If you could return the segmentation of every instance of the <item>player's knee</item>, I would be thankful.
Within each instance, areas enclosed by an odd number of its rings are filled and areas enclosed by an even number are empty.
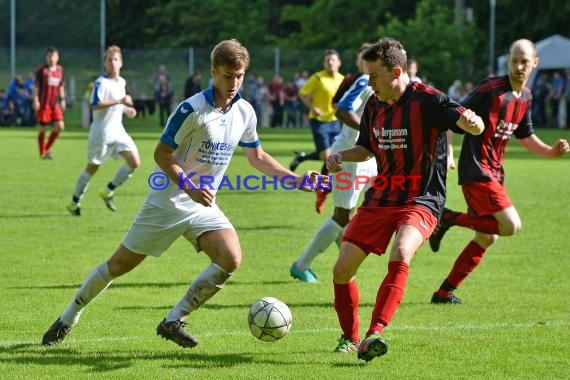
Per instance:
[[[241,264],[241,253],[236,252],[232,253],[227,252],[229,253],[217,255],[217,258],[213,261],[222,268],[225,272],[229,273],[233,273]]]
[[[129,166],[132,170],[133,171],[137,170],[140,166],[140,160],[136,159],[128,163]]]
[[[478,234],[475,240],[480,246],[486,249],[492,245],[498,240],[499,236],[495,234]]]
[[[500,228],[501,235],[507,236],[511,236],[514,235],[520,231],[522,227],[522,224],[519,218],[516,220],[508,220],[507,222],[501,223]]]
[[[349,283],[351,279],[354,275],[355,274],[353,270],[341,262],[337,261],[333,268],[333,282],[339,284],[344,284]]]
[[[336,222],[339,226],[344,227],[348,224],[349,220],[350,210],[345,209],[336,207],[334,210],[332,219]]]

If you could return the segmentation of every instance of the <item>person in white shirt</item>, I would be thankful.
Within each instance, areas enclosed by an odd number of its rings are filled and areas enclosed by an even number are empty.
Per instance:
[[[319,281],[311,268],[312,261],[321,253],[325,252],[335,239],[343,240],[341,236],[348,223],[358,201],[360,193],[367,190],[370,185],[370,180],[367,185],[356,184],[356,178],[373,178],[376,174],[376,161],[372,158],[366,161],[355,163],[344,163],[343,171],[334,175],[332,193],[335,207],[332,216],[323,223],[303,253],[290,267],[290,273],[292,277],[306,283],[314,283]],[[364,42],[358,52],[356,62],[359,73],[349,79],[352,83],[341,97],[336,108],[336,115],[342,122],[341,132],[336,137],[331,149],[333,154],[345,149],[353,147],[359,135],[360,120],[367,101],[374,92],[368,84],[369,76],[363,73],[362,53],[371,45]]]
[[[168,119],[166,126],[154,153],[157,168],[155,174],[163,174],[162,180],[148,180],[154,188],[148,196],[121,244],[113,255],[93,270],[62,314],[50,327],[43,337],[42,344],[48,346],[60,344],[79,320],[80,314],[89,303],[109,286],[114,279],[132,270],[148,256],[159,257],[180,235],[192,243],[197,251],[203,251],[212,261],[190,284],[188,291],[157,326],[157,334],[183,347],[195,347],[199,342],[185,330],[187,316],[220,291],[241,262],[241,249],[237,233],[228,219],[216,204],[216,190],[221,184],[232,155],[237,146],[242,147],[250,164],[265,175],[282,180],[288,178],[289,188],[294,184],[295,189],[310,191],[328,186],[328,177],[309,170],[302,178],[285,168],[262,149],[256,130],[257,121],[253,107],[238,94],[250,61],[248,50],[235,39],[218,42],[211,54],[212,86],[180,103]],[[209,179],[204,187],[202,179]]]
[[[123,64],[121,49],[114,45],[108,48],[104,55],[106,74],[96,80],[90,99],[91,108],[93,112],[93,120],[90,127],[88,145],[88,164],[77,180],[71,203],[67,206],[67,210],[74,216],[81,216],[81,207],[80,203],[92,177],[103,163],[111,156],[117,159],[122,157],[125,161],[124,165],[120,167],[111,181],[104,187],[98,190],[98,194],[103,200],[108,209],[112,211],[116,210],[113,200],[114,190],[126,181],[140,165],[140,160],[138,150],[133,140],[127,133],[122,122],[123,113],[131,118],[135,117],[136,113],[131,96],[126,94],[126,80],[119,75]]]

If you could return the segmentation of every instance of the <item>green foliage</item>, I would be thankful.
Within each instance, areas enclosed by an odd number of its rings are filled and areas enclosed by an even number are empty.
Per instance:
[[[477,38],[475,28],[471,25],[454,26],[453,17],[453,9],[436,0],[423,0],[417,4],[416,12],[414,17],[403,20],[388,14],[388,23],[377,28],[376,34],[382,36],[389,36],[400,40],[406,49],[409,58],[415,58],[419,63],[419,75],[427,76],[428,80],[437,87],[443,88],[455,79],[466,79],[473,76],[472,55]],[[484,68],[477,73],[480,78],[483,73]]]

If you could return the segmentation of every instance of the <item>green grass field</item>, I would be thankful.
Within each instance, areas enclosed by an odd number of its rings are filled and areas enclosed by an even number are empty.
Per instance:
[[[514,140],[508,150],[506,169],[508,190],[523,220],[523,229],[518,236],[500,239],[477,270],[456,294],[466,302],[461,306],[435,306],[428,301],[449,270],[456,256],[471,237],[470,230],[451,229],[437,254],[422,246],[412,264],[405,297],[385,335],[391,348],[386,356],[364,364],[354,355],[333,354],[340,331],[333,306],[332,269],[338,251],[335,245],[316,259],[313,268],[322,282],[313,285],[291,280],[288,267],[308,243],[318,227],[331,215],[332,201],[328,201],[326,215],[317,215],[313,210],[314,194],[288,191],[221,191],[217,200],[240,234],[244,258],[242,265],[221,293],[189,317],[189,329],[201,342],[195,349],[183,349],[156,336],[155,327],[185,292],[189,282],[209,263],[205,255],[199,254],[182,238],[159,259],[149,258],[141,266],[118,280],[86,309],[79,324],[60,347],[46,349],[40,345],[42,334],[69,302],[90,270],[111,255],[124,235],[148,191],[147,177],[154,171],[152,153],[161,129],[132,120],[128,128],[141,151],[142,167],[116,194],[117,213],[109,213],[95,192],[108,181],[121,163],[108,161],[95,176],[83,202],[83,217],[71,217],[65,209],[77,178],[85,163],[87,132],[71,126],[56,143],[53,162],[38,160],[35,129],[0,128],[0,158],[2,166],[0,224],[0,297],[0,379],[77,379],[81,378],[132,379],[190,378],[195,379],[375,379],[560,379],[569,377],[570,298],[569,211],[570,174],[569,159],[549,160],[530,156]],[[290,306],[294,320],[291,333],[276,343],[259,342],[249,333],[246,317],[249,306],[262,295],[280,298]],[[262,130],[260,134],[264,148],[287,166],[295,149],[312,149],[312,139],[308,130]],[[387,257],[370,257],[359,271],[361,333],[366,331],[376,291],[386,272]],[[449,173],[448,205],[459,210],[465,207],[455,172]],[[228,175],[255,174],[240,150],[234,157]],[[568,131],[537,131],[546,142],[569,136]],[[320,168],[317,162],[301,165],[301,169]]]

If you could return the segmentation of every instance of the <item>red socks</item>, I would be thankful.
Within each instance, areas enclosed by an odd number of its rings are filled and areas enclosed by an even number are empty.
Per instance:
[[[45,152],[46,154],[49,153],[52,146],[55,141],[58,137],[59,136],[59,132],[55,131],[52,131],[50,135],[47,143],[45,147]]]
[[[42,130],[40,130],[38,134],[38,143],[40,156],[43,156],[45,153],[45,132]]]
[[[457,258],[452,269],[447,278],[447,282],[456,289],[458,288],[465,279],[480,263],[485,253],[485,249],[475,242],[471,241]]]
[[[365,336],[375,333],[381,333],[385,327],[389,324],[404,295],[405,288],[408,275],[409,265],[403,262],[397,261],[388,262],[388,271],[378,291],[369,329]]]
[[[358,343],[360,341],[358,332],[359,326],[358,314],[359,296],[359,292],[355,280],[347,284],[338,284],[334,283],[334,304],[342,331],[344,336],[349,339],[354,343]]]
[[[481,216],[477,217],[473,216],[463,213],[458,213],[455,218],[455,225],[467,228],[474,230],[478,232],[489,234],[499,234],[499,225],[497,220],[492,216]]]

